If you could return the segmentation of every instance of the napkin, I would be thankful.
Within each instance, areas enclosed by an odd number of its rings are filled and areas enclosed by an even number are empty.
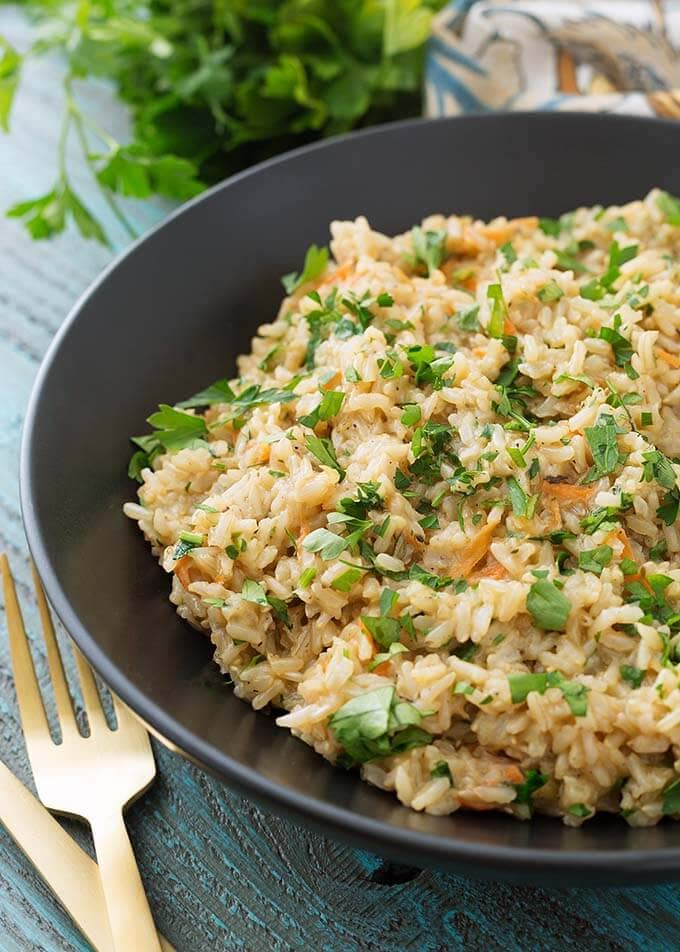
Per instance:
[[[426,70],[426,113],[432,117],[493,110],[549,110],[630,113],[680,119],[680,0],[516,0],[454,0],[434,20]]]

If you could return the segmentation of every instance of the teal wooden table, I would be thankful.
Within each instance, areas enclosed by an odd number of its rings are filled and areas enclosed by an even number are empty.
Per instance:
[[[463,877],[403,867],[302,830],[290,822],[265,813],[186,762],[156,745],[160,779],[130,813],[132,835],[157,923],[181,952],[312,950],[322,952],[434,950],[577,950],[678,949],[680,890],[674,885],[617,890],[547,892],[535,887],[476,882]],[[0,218],[0,544],[12,560],[29,624],[36,626],[18,498],[17,466],[22,416],[41,356],[77,297],[129,239],[102,205],[83,165],[73,156],[70,169],[77,187],[107,226],[115,248],[109,251],[70,232],[49,243],[32,243],[17,224]],[[60,106],[59,64],[45,63],[30,70],[19,100],[11,139],[0,138],[0,207],[50,188]],[[27,862],[0,827],[0,952],[83,950],[89,948]],[[0,756],[24,782],[31,783],[18,718],[4,630],[0,635]],[[125,118],[104,86],[91,85],[79,92],[101,118],[124,137]],[[162,218],[169,209],[156,202],[125,208],[140,234]],[[22,48],[28,37],[27,26],[12,12],[0,6],[0,28]],[[89,839],[81,827],[68,823],[68,830],[89,850]]]

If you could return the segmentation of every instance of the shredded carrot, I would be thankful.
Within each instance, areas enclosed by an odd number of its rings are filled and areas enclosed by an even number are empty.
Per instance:
[[[658,357],[659,357],[672,368],[676,369],[680,369],[680,355],[671,353],[657,346],[656,351]]]
[[[354,265],[354,262],[346,262],[346,263],[338,267],[330,274],[324,277],[317,287],[321,287],[327,284],[342,281],[349,277],[352,273]]]
[[[504,772],[504,780],[509,783],[522,783],[524,778],[521,769],[515,765],[509,765]]]
[[[623,545],[622,554],[623,558],[636,561],[635,555],[624,527],[620,527],[609,535],[619,540]],[[625,582],[631,582],[638,581],[653,595],[653,589],[641,571],[630,574],[624,574]]]
[[[504,324],[504,334],[507,336],[515,336],[517,333],[517,329],[509,317],[506,316]]]
[[[184,556],[175,564],[173,571],[177,576],[183,588],[187,589],[191,582],[190,571],[193,566],[190,557]]]
[[[321,385],[321,389],[325,391],[333,389],[333,387],[342,382],[342,378],[340,372],[336,372],[335,375]]]
[[[619,527],[612,535],[620,541],[623,547],[622,554],[625,559],[629,559],[635,561],[635,556],[631,546],[630,541],[623,527]]]
[[[484,235],[499,246],[510,240],[518,231],[535,229],[538,225],[538,218],[534,216],[513,219],[504,224],[483,226],[481,230]]]
[[[473,355],[479,357],[483,356],[485,353],[485,348],[474,348],[472,351]]]
[[[549,496],[547,500],[548,508],[550,510],[551,520],[549,526],[550,532],[555,531],[562,527],[562,518],[559,503],[557,498],[553,496]]]
[[[466,265],[462,263],[460,257],[452,257],[442,264],[441,269],[445,275],[449,283],[454,280],[454,275],[458,272],[463,272],[467,270]],[[476,271],[470,269],[470,273],[463,277],[456,277],[455,282],[457,286],[473,292],[477,289],[478,277]],[[477,253],[478,249],[473,253]]]
[[[459,558],[454,564],[450,573],[452,577],[468,578],[474,568],[485,556],[488,552],[493,534],[496,527],[494,524],[487,524],[458,554]]]
[[[458,798],[461,805],[468,809],[480,812],[488,811],[496,809],[496,805],[478,800],[473,801],[466,799],[463,795],[459,795]]]
[[[585,505],[592,496],[594,489],[590,486],[575,485],[567,483],[553,483],[545,481],[542,486],[543,491],[549,495],[554,496],[560,503],[571,504],[580,503]]]
[[[492,559],[486,565],[481,568],[470,577],[470,581],[477,581],[483,579],[490,579],[501,580],[507,578],[509,573],[502,564]]]
[[[372,673],[380,675],[385,676],[389,675],[390,671],[390,662],[389,660],[382,663],[373,669]]]

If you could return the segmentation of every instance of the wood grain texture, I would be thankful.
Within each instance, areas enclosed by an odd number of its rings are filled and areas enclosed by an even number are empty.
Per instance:
[[[130,812],[131,831],[154,913],[161,928],[181,952],[316,950],[320,952],[478,950],[517,952],[530,949],[619,952],[633,948],[677,949],[680,899],[676,886],[549,893],[533,887],[474,882],[464,878],[399,866],[302,830],[289,822],[261,811],[202,772],[156,745],[160,780]],[[50,243],[31,243],[16,224],[0,218],[0,543],[11,559],[30,628],[38,630],[18,503],[17,464],[21,423],[32,380],[48,343],[77,297],[111,258],[111,252],[69,233]],[[52,158],[60,107],[59,64],[51,61],[30,70],[17,104],[11,139],[0,139],[0,206],[48,190],[55,165]],[[88,947],[4,831],[0,830],[0,952],[86,952]],[[0,638],[0,755],[25,783],[31,780],[20,732],[4,632]],[[125,135],[125,118],[104,86],[91,84],[80,93],[119,135]],[[109,226],[115,250],[127,241],[105,210],[80,161],[72,157],[73,178],[91,206]],[[7,8],[0,8],[0,28],[22,48],[29,42],[30,28]],[[141,232],[162,218],[168,208],[157,202],[128,207],[130,216]],[[82,827],[69,823],[66,828],[89,850],[89,838]],[[39,674],[45,679],[44,663],[39,659]]]

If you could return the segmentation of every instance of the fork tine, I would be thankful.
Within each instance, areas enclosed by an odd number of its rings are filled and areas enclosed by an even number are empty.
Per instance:
[[[50,740],[50,731],[43,700],[40,690],[12,575],[7,557],[4,553],[0,556],[0,568],[3,577],[4,597],[10,648],[18,705],[27,747],[30,743],[30,738],[41,732]]]
[[[108,730],[108,726],[92,670],[76,645],[72,644],[73,651],[75,658],[80,682],[83,700],[91,733],[94,733],[95,728]]]
[[[74,708],[65,676],[62,659],[45,594],[38,574],[35,565],[31,564],[35,590],[47,653],[47,658],[52,684],[56,707],[62,731],[77,731]]]

